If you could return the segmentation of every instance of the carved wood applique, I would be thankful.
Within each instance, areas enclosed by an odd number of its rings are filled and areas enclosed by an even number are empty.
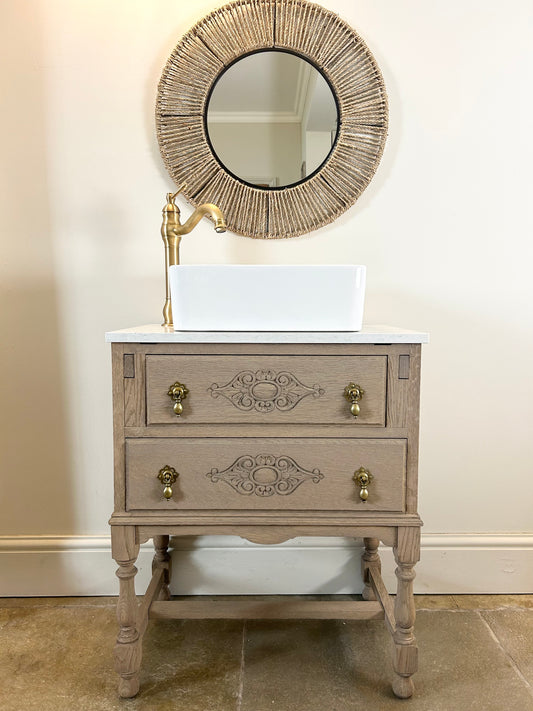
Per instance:
[[[278,372],[271,370],[260,370],[254,371],[247,370],[239,373],[226,385],[220,386],[215,382],[208,390],[212,397],[216,398],[220,395],[226,398],[237,408],[244,411],[256,410],[261,413],[269,413],[276,409],[283,412],[291,410],[304,398],[311,395],[317,399],[325,393],[324,389],[317,384],[310,387],[303,384],[292,374],[286,371]]]
[[[304,481],[310,480],[317,484],[325,476],[316,468],[311,471],[302,468],[290,457],[285,455],[277,457],[269,454],[262,454],[256,456],[244,455],[235,460],[231,466],[221,471],[214,467],[206,476],[213,482],[224,481],[240,494],[267,497],[275,494],[286,495],[293,493]]]

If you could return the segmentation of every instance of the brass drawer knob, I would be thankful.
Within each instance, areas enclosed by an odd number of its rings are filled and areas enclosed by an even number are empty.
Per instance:
[[[159,471],[157,478],[160,480],[164,487],[163,495],[168,501],[172,496],[173,492],[171,486],[178,479],[179,473],[173,468],[167,465]]]
[[[354,418],[357,418],[360,413],[360,407],[359,402],[362,398],[364,394],[364,390],[362,389],[360,385],[351,382],[344,388],[344,396],[351,404],[350,411]]]
[[[181,416],[183,410],[183,406],[182,402],[188,395],[189,391],[185,385],[179,382],[175,382],[169,389],[167,394],[170,396],[174,403],[173,408],[174,413],[177,417]]]
[[[371,472],[363,467],[361,467],[354,473],[353,480],[360,488],[359,494],[361,501],[366,502],[369,496],[368,487],[371,483],[373,479]]]

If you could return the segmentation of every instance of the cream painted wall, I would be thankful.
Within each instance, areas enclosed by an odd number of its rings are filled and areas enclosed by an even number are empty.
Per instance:
[[[431,345],[424,347],[420,471],[420,507],[427,534],[533,533],[532,345],[533,258],[531,94],[533,6],[529,0],[402,0],[323,0],[327,7],[341,14],[366,39],[384,73],[390,99],[390,136],[379,172],[359,202],[332,225],[299,239],[263,242],[228,234],[218,237],[206,222],[182,242],[182,262],[361,263],[368,267],[366,321],[431,331]],[[0,114],[2,269],[2,485],[0,491],[0,534],[7,536],[106,536],[112,498],[110,358],[103,331],[159,320],[163,297],[163,256],[159,228],[164,195],[171,186],[158,153],[153,118],[157,82],[164,62],[183,32],[217,4],[209,0],[113,0],[5,0],[0,5],[2,95],[5,108]],[[451,584],[442,568],[442,589]]]

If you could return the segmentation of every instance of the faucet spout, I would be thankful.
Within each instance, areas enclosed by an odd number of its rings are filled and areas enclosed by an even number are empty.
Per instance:
[[[226,230],[226,223],[221,211],[217,206],[211,203],[205,203],[198,207],[184,224],[180,227],[179,232],[181,235],[190,233],[198,223],[204,216],[210,216],[213,220],[215,224],[214,228],[217,233],[224,233]]]
[[[161,234],[165,248],[165,271],[166,297],[163,309],[164,321],[162,325],[166,327],[173,327],[169,276],[169,266],[179,265],[179,247],[182,235],[189,234],[204,216],[210,216],[215,223],[214,228],[217,233],[226,233],[226,224],[222,213],[218,207],[211,203],[202,204],[197,208],[185,223],[181,224],[179,207],[175,203],[175,197],[187,186],[183,183],[176,193],[167,193],[167,202],[163,210],[163,219],[161,227]]]

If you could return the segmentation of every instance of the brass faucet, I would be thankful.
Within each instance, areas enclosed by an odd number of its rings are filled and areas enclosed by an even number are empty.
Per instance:
[[[206,203],[199,206],[183,225],[180,221],[180,210],[175,203],[175,199],[180,192],[187,186],[184,182],[175,193],[167,193],[167,202],[162,211],[163,217],[161,233],[165,247],[165,269],[166,297],[163,311],[164,321],[162,325],[166,327],[173,327],[173,322],[169,278],[169,266],[179,265],[179,247],[182,235],[190,233],[204,215],[210,215],[215,223],[214,229],[218,233],[224,233],[226,229],[225,220],[219,208],[213,204]]]

